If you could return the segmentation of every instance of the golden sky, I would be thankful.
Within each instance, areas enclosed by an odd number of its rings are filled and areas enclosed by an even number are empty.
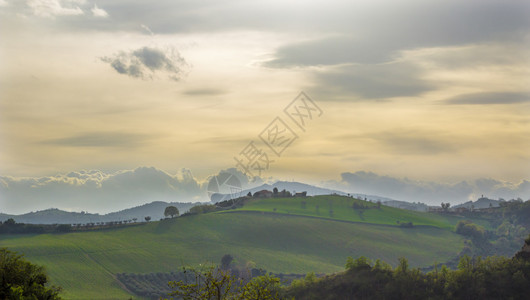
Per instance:
[[[529,3],[524,1],[309,1],[152,1],[127,0],[105,1],[75,0],[0,0],[0,176],[37,177],[82,170],[99,170],[113,172],[149,165],[173,174],[184,168],[192,170],[194,177],[203,179],[221,170],[235,166],[234,158],[251,140],[267,149],[258,136],[276,117],[287,118],[283,110],[302,90],[323,110],[321,115],[310,120],[304,132],[289,122],[299,137],[263,172],[262,177],[313,181],[340,180],[341,173],[364,171],[400,178],[452,183],[479,178],[490,178],[518,183],[530,177],[530,124]]]

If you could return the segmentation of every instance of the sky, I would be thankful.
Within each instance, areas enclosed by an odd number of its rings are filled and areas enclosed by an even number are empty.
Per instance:
[[[513,0],[427,1],[412,0],[394,1],[276,1],[4,0],[0,0],[0,212],[19,213],[52,207],[105,212],[158,200],[173,201],[203,201],[208,180],[222,170],[233,168],[250,153],[259,153],[260,165],[240,163],[239,170],[258,181],[295,180],[340,189],[438,205],[440,201],[458,203],[484,196],[530,199],[530,2]]]

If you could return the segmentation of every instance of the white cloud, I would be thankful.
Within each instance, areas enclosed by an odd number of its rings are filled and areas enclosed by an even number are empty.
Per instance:
[[[95,17],[104,17],[102,18],[108,17],[108,13],[104,10],[100,8],[97,7],[97,4],[94,4],[94,6],[91,10],[91,11]]]
[[[0,212],[17,214],[54,207],[62,209],[87,210],[91,212],[107,213],[155,201],[182,202],[209,201],[207,192],[211,176],[202,181],[194,177],[189,169],[182,169],[174,175],[151,167],[140,167],[133,170],[124,170],[110,173],[98,170],[72,172],[53,176],[37,177],[23,177],[0,176]],[[341,182],[329,181],[325,183],[327,187],[349,192],[382,196],[399,200],[423,202],[432,205],[439,205],[441,201],[455,204],[477,199],[481,195],[494,199],[501,198],[510,199],[520,197],[525,200],[530,198],[530,182],[526,180],[516,183],[490,179],[479,179],[466,182],[448,183],[416,180],[379,175],[371,172],[358,171],[354,173],[343,173]],[[243,189],[254,187],[263,183],[260,178],[254,178],[252,182],[241,172],[233,168],[221,171],[217,175],[228,172],[238,178]]]
[[[379,175],[372,172],[359,171],[354,173],[347,172],[341,174],[342,180],[339,184],[332,187],[339,188],[355,193],[368,194],[387,197],[411,202],[416,201],[426,203],[430,205],[438,205],[442,202],[449,202],[453,204],[457,204],[471,200],[475,200],[482,195],[494,199],[500,198],[511,199],[520,197],[526,200],[530,198],[530,183],[524,179],[518,183],[508,182],[492,179],[479,179],[467,182],[463,181],[455,183],[446,183],[416,180]]]
[[[119,73],[127,75],[134,78],[147,79],[155,79],[157,73],[165,74],[171,79],[177,81],[188,73],[189,65],[176,49],[172,48],[166,49],[162,49],[150,47],[143,47],[136,50],[128,52],[123,51],[110,57],[101,57],[102,61],[110,64],[113,69]]]
[[[36,16],[52,18],[56,16],[81,15],[85,13],[82,10],[78,5],[86,2],[83,0],[29,0],[27,4],[31,8],[33,12]]]
[[[110,173],[97,170],[73,172],[53,176],[21,178],[6,176],[0,178],[0,212],[7,213],[23,213],[32,210],[40,210],[53,207],[65,209],[88,210],[92,212],[110,212],[155,201],[176,202],[194,202],[198,200],[208,200],[207,195],[202,189],[199,182],[195,179],[189,170],[182,169],[179,174],[172,175],[152,167],[141,167],[134,170],[126,170]]]

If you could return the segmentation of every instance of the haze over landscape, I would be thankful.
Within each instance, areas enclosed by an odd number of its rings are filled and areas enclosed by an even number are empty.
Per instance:
[[[335,300],[340,299],[527,299],[530,292],[530,22],[530,1],[515,0],[326,0],[289,1],[239,0],[0,0],[0,299],[139,299]]]
[[[252,140],[263,150],[267,147],[258,136],[277,116],[285,119],[298,137],[279,157],[269,152],[272,162],[256,182],[299,181],[348,192],[375,194],[396,199],[439,205],[441,200],[456,204],[485,195],[491,198],[530,198],[530,162],[529,65],[529,3],[524,1],[343,1],[252,1],[210,1],[192,2],[168,1],[2,0],[0,4],[0,212],[13,213],[56,207],[68,210],[106,212],[154,201],[207,201],[205,186],[210,176],[236,166],[234,159]],[[321,110],[321,114],[314,114],[303,129],[295,126],[283,111],[303,90]]]

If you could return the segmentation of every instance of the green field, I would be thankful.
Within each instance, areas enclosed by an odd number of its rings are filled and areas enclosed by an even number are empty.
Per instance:
[[[248,204],[245,209],[183,217],[125,228],[61,234],[23,235],[0,235],[0,245],[25,254],[27,260],[45,266],[54,284],[64,287],[63,296],[67,299],[128,299],[131,295],[120,287],[113,275],[117,273],[143,273],[176,271],[183,265],[196,265],[208,262],[219,262],[223,254],[231,254],[242,263],[253,262],[259,267],[275,273],[328,273],[342,270],[348,256],[357,257],[362,255],[375,259],[379,258],[395,265],[400,256],[408,257],[411,266],[426,266],[436,262],[444,262],[456,256],[464,246],[462,237],[452,232],[453,219],[385,207],[378,209],[368,209],[361,215],[345,205],[354,199],[330,196],[326,197],[305,198],[307,205],[303,210],[300,205],[300,198],[259,200]],[[317,201],[328,203],[331,198],[335,221],[329,215],[329,210],[321,204],[320,215],[311,215],[311,205],[316,205]],[[397,219],[403,222],[411,221],[416,225],[430,225],[411,228],[401,228],[395,224]],[[270,213],[275,206],[277,213]],[[357,223],[343,221],[364,222]]]
[[[450,215],[445,215],[412,211],[395,208],[382,205],[378,209],[376,203],[369,202],[343,196],[316,196],[314,197],[300,197],[280,198],[258,199],[252,200],[243,207],[238,209],[238,211],[250,211],[273,212],[279,214],[283,214],[307,216],[346,221],[376,224],[392,225],[396,226],[400,223],[412,222],[414,225],[431,226],[453,230],[457,222],[466,218]],[[490,225],[488,221],[474,218],[473,222],[490,230]],[[352,209],[353,203],[369,207],[366,209]],[[302,202],[305,202],[305,208],[303,207]]]

